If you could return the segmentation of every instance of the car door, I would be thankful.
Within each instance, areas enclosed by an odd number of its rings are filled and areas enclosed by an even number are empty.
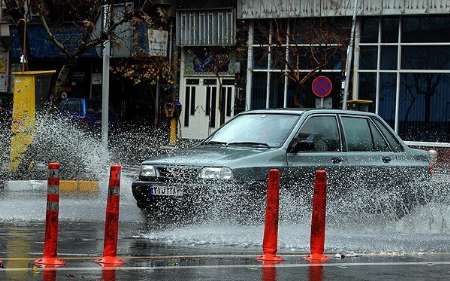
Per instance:
[[[361,197],[366,196],[368,201],[375,196],[380,196],[380,194],[385,194],[386,188],[392,185],[397,166],[397,159],[394,152],[390,147],[384,136],[369,116],[347,115],[340,115],[340,120],[344,137],[344,145],[346,162],[347,164],[345,174],[348,175],[349,186],[352,190],[356,190]]]
[[[386,124],[379,118],[373,117],[372,120],[379,130],[383,135],[388,143],[393,153],[389,156],[392,156],[391,169],[390,174],[394,180],[393,179],[393,184],[397,186],[404,186],[408,183],[418,180],[424,180],[429,172],[429,162],[414,154],[408,153],[412,150],[403,146],[399,138],[394,134],[393,130],[389,130]]]
[[[323,168],[328,171],[329,186],[334,186],[341,166],[344,165],[345,160],[342,149],[341,133],[339,129],[337,115],[335,114],[315,114],[310,116],[304,121],[289,147],[287,153],[287,176],[290,183],[290,187],[300,191],[300,195],[310,194],[315,170]],[[308,143],[312,145],[296,145],[303,142]]]

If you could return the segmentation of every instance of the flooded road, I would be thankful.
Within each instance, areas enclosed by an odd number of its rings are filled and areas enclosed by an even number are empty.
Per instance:
[[[382,215],[366,214],[348,211],[338,220],[332,219],[336,214],[331,203],[327,211],[334,214],[328,218],[326,248],[330,253],[353,252],[361,254],[412,254],[450,252],[450,231],[448,223],[450,216],[450,207],[442,202],[431,202],[425,206],[419,206],[410,214],[398,220],[387,220]],[[131,194],[130,186],[133,174],[125,172],[121,184],[120,218],[121,228],[121,238],[126,237],[170,246],[191,247],[195,250],[202,248],[212,252],[222,247],[231,253],[251,250],[256,252],[260,249],[262,241],[263,224],[242,225],[227,218],[225,213],[220,216],[212,214],[206,221],[190,224],[179,222],[174,224],[150,221],[142,213]],[[42,224],[45,219],[46,182],[24,182],[7,185],[4,190],[0,190],[0,224],[26,226],[32,223],[43,229]],[[106,184],[102,182],[99,193],[76,194],[61,194],[59,219],[62,225],[74,226],[78,223],[86,223],[102,232],[105,215],[106,197]],[[279,234],[279,249],[286,253],[306,253],[309,249],[309,219],[300,218],[298,222],[290,217],[280,221]],[[297,207],[282,201],[280,213],[290,212]]]
[[[46,185],[38,182],[20,182],[0,190],[0,255],[4,268],[0,270],[0,280],[223,280],[332,280],[381,280],[375,277],[382,273],[382,280],[424,280],[431,276],[433,280],[445,280],[450,277],[450,238],[447,220],[450,215],[450,208],[441,202],[432,202],[426,206],[419,207],[401,220],[385,221],[382,216],[365,218],[362,213],[334,223],[331,218],[328,225],[325,249],[331,261],[319,269],[311,267],[304,259],[309,250],[309,224],[304,221],[281,220],[279,231],[279,254],[285,257],[286,261],[276,266],[265,266],[254,259],[261,253],[263,226],[259,224],[243,225],[214,217],[200,223],[157,224],[147,219],[136,206],[130,190],[132,172],[125,172],[121,184],[120,224],[118,254],[126,260],[126,266],[113,270],[103,270],[92,259],[102,254],[106,193],[106,186],[103,182],[99,192],[90,194],[62,194],[60,204],[59,256],[66,260],[66,266],[55,271],[45,271],[32,267],[32,261],[43,253]],[[281,206],[281,212],[293,207],[286,203]],[[366,219],[367,223],[360,223]]]

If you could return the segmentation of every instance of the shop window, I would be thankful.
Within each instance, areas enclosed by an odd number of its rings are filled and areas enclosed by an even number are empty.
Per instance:
[[[406,46],[402,48],[402,69],[450,69],[450,46]]]
[[[328,41],[327,43],[341,43],[347,38],[351,28],[351,18],[345,17],[323,17],[317,18],[311,18],[291,19],[290,21],[289,44],[319,44]]]
[[[382,28],[381,35],[381,42],[384,43],[397,43],[398,41],[398,34],[399,18],[395,17],[383,17],[381,20],[381,30]]]
[[[286,57],[286,47],[271,47],[270,51],[271,55],[271,69],[276,69],[283,70],[285,69]]]
[[[288,69],[301,70],[316,69],[314,68],[321,66],[320,69],[329,69],[338,70],[342,69],[343,63],[343,57],[345,57],[345,48],[339,47],[319,47],[315,46],[307,47],[302,47],[290,46],[289,49]],[[375,67],[376,65],[376,57],[375,59]]]
[[[373,46],[375,47],[370,46],[370,47],[365,46],[361,46],[360,49],[360,57],[359,68],[365,70],[376,70],[377,68],[377,59],[378,51],[377,47]]]
[[[312,89],[312,82],[315,77],[315,75],[302,84],[300,86],[298,81],[301,81],[302,79],[308,73],[299,73],[298,77],[294,79],[288,79],[287,96],[287,108],[314,108],[318,107],[320,103],[320,99],[313,94]],[[326,99],[325,104],[326,107],[337,108],[341,108],[340,99],[340,95],[341,87],[340,89],[341,78],[340,73],[323,73],[320,75],[325,75],[332,81],[333,87],[332,91]]]
[[[210,108],[211,102],[211,88],[213,87],[207,87],[206,90],[206,98],[205,111],[205,115],[208,116],[210,115],[211,107]]]
[[[268,65],[268,52],[269,52],[267,47],[254,47],[253,50],[253,68],[256,69],[267,69]]]
[[[190,111],[190,115],[195,115],[196,107],[196,87],[191,87],[191,100]]]
[[[187,127],[189,126],[189,120],[190,108],[189,110],[190,104],[190,91],[191,87],[186,87],[185,90],[185,99],[184,116],[184,126]]]
[[[382,46],[381,48],[380,69],[385,70],[393,70],[397,69],[397,61],[398,47],[396,46]]]
[[[371,112],[375,112],[376,94],[376,74],[374,73],[360,73],[359,76],[359,99],[364,100],[369,100],[373,102],[369,105],[369,111]]]
[[[287,28],[287,21],[285,20],[278,20],[278,19],[272,21],[272,44],[276,45],[285,44],[286,44]]]
[[[284,85],[285,77],[283,73],[271,73],[270,76],[270,89],[269,104],[269,108],[283,108],[284,100]]]
[[[302,76],[299,76],[299,79],[294,80],[290,79],[288,80],[287,99],[287,108],[315,108],[315,97],[312,93],[310,89],[311,89],[311,80],[301,85],[300,86],[298,81],[300,81]],[[302,73],[298,75],[306,75]]]
[[[380,73],[379,98],[378,113],[393,129],[395,126],[395,114],[396,92],[396,80],[397,74],[389,73]]]
[[[410,73],[401,75],[401,82],[399,112],[399,135],[406,140],[441,142],[450,142],[450,74],[428,74]]]
[[[297,70],[306,69],[311,69],[312,67],[311,58],[312,57],[307,55],[310,54],[309,48],[307,47],[299,47],[291,46],[290,48],[289,46],[289,51],[288,68],[291,69]]]
[[[226,115],[227,117],[231,117],[232,106],[232,90],[234,90],[230,87],[227,87],[227,91],[226,104]]]
[[[251,105],[251,109],[262,109],[266,108],[266,104],[267,82],[267,73],[265,72],[254,72],[252,76],[252,90]]]
[[[268,21],[261,20],[254,23],[254,44],[258,45],[259,44],[269,44],[270,23],[269,21]]]
[[[361,20],[361,43],[377,43],[378,41],[378,17],[366,17]]]
[[[425,16],[418,16],[402,17],[402,42],[414,43],[423,42],[450,42],[450,16]]]
[[[210,112],[209,127],[214,128],[215,128],[216,120],[216,113],[217,95],[217,87],[211,87],[211,97]]]

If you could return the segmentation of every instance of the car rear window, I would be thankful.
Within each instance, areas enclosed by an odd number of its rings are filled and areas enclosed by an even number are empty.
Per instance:
[[[403,151],[403,148],[397,139],[386,127],[381,121],[376,118],[371,119],[375,122],[376,126],[380,129],[382,133],[385,137],[391,147],[393,151],[400,152],[398,151]]]
[[[369,124],[373,139],[374,150],[377,151],[390,151],[389,146],[383,136],[377,128],[372,121],[369,121]]]
[[[373,143],[368,121],[366,118],[352,117],[342,117],[342,120],[345,137],[346,142],[348,151],[373,151]]]

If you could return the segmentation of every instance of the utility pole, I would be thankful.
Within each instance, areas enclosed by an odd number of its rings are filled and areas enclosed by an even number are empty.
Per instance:
[[[350,71],[353,54],[353,49],[355,33],[356,25],[356,18],[357,12],[358,0],[354,0],[354,7],[352,21],[351,35],[349,45],[347,49],[347,56],[346,61],[345,76],[344,91],[344,95],[342,109],[346,110],[347,108],[347,102],[349,93]]]
[[[103,146],[107,148],[108,146],[108,141],[109,107],[109,81],[110,59],[111,43],[109,39],[104,42],[103,46],[102,59],[103,57],[102,74],[102,91],[101,126],[101,138]],[[105,4],[103,7],[103,25],[102,23],[103,32],[108,32],[111,18],[111,5]]]

